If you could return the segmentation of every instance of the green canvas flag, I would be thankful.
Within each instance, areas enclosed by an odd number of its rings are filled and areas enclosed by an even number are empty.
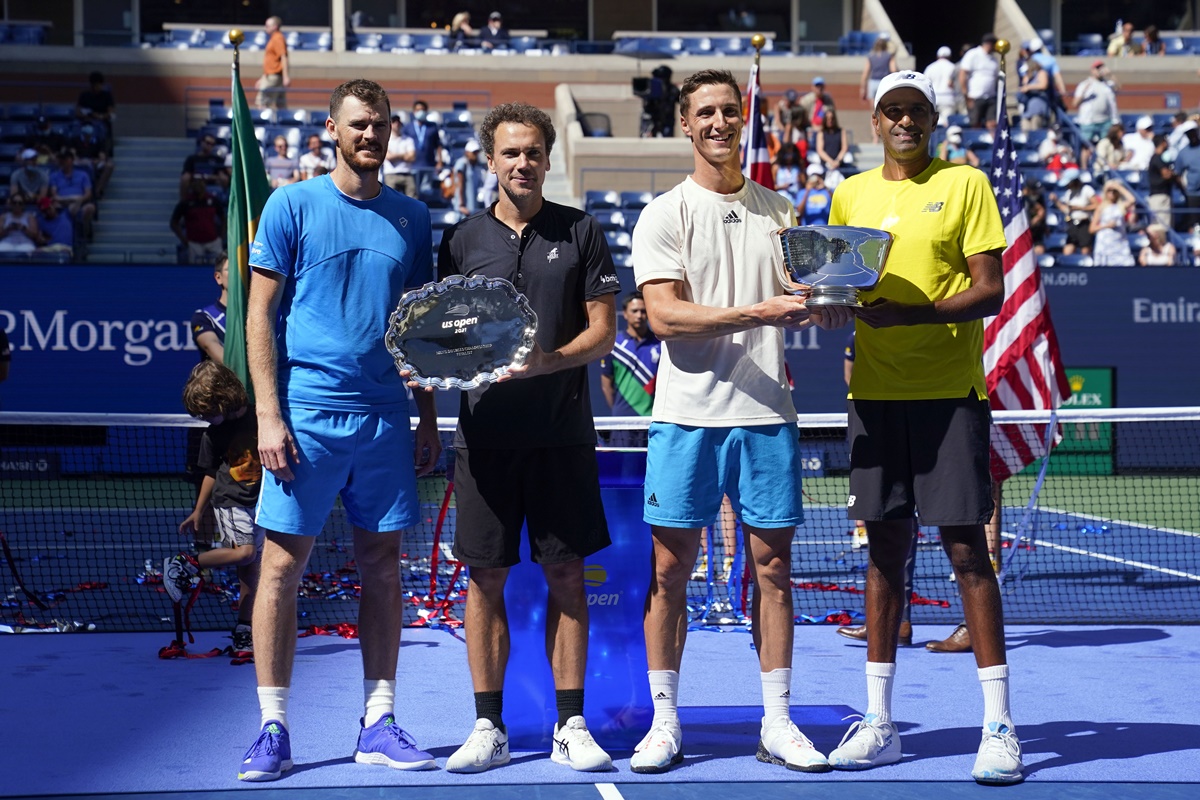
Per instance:
[[[238,59],[236,53],[232,69],[232,104],[233,114],[231,139],[232,167],[227,214],[227,250],[229,257],[226,322],[224,353],[225,364],[238,375],[253,400],[253,389],[249,380],[246,351],[246,313],[250,278],[249,251],[254,239],[261,213],[271,189],[267,178],[260,144],[256,137],[246,98],[240,80]]]

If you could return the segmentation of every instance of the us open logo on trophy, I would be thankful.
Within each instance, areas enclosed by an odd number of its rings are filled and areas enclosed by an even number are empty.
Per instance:
[[[501,278],[456,276],[405,293],[390,318],[385,343],[398,368],[410,372],[410,380],[423,387],[472,389],[500,380],[511,367],[521,365],[533,347],[537,320],[525,297],[509,282]]]
[[[884,269],[893,238],[889,232],[877,229],[845,226],[802,226],[778,230],[785,268],[792,281],[803,286],[808,295],[806,306],[861,306],[860,291],[874,289]]]

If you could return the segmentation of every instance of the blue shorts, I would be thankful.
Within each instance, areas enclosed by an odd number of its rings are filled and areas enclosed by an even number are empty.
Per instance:
[[[369,532],[392,531],[412,527],[420,520],[413,455],[413,442],[407,410],[379,413],[318,410],[292,407],[283,413],[300,452],[300,462],[291,466],[295,479],[284,482],[264,469],[262,487],[256,511],[256,523],[269,531],[308,536],[319,535],[339,494],[350,523]]]
[[[748,427],[706,428],[655,422],[650,425],[644,495],[644,522],[664,527],[693,528],[711,525],[717,517],[724,494],[728,496],[735,512],[745,524],[765,529],[793,527],[803,522],[798,429],[791,423]]]

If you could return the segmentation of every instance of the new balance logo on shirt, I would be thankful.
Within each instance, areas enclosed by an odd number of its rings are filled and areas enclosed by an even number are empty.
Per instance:
[[[647,505],[653,507],[659,507],[659,502],[658,502],[654,493],[652,493],[646,502]]]
[[[730,224],[741,223],[742,221],[737,215],[735,211],[731,210],[724,218],[724,224]]]
[[[944,202],[928,202],[923,209],[923,213],[930,212],[935,213],[941,211],[944,205]]]

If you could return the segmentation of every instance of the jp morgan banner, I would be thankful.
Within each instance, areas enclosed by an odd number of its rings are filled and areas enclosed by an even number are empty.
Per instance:
[[[198,355],[190,338],[189,323],[193,311],[216,300],[219,291],[205,266],[72,266],[0,265],[0,322],[13,348],[10,379],[0,384],[0,409],[10,411],[182,413],[181,388]],[[1200,371],[1193,366],[1200,349],[1200,267],[1045,269],[1043,277],[1066,365],[1069,369],[1111,367],[1115,374],[1114,405],[1122,407],[1194,405],[1200,395]],[[797,409],[802,412],[845,411],[843,361],[849,331],[808,330],[783,332]],[[457,393],[437,393],[440,414],[457,414]],[[597,415],[607,415],[594,364],[592,398]]]
[[[0,326],[6,333],[13,351],[9,379],[0,385],[0,409],[11,411],[182,413],[181,388],[199,356],[191,338],[189,323],[193,312],[220,297],[209,266],[90,266],[0,265]]]

